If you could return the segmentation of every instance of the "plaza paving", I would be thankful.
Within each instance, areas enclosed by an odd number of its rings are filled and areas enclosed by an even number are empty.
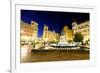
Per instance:
[[[32,63],[37,62],[42,62],[55,61],[68,61],[81,60],[89,60],[89,51],[81,50],[58,50],[54,49],[56,50],[32,50],[31,54],[27,56],[22,59],[21,58],[21,63],[29,63],[34,62]]]

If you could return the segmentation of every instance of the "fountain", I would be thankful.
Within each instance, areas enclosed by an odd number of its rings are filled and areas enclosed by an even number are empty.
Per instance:
[[[76,48],[76,44],[74,43],[68,43],[65,37],[64,32],[61,32],[60,38],[58,43],[56,44],[51,44],[52,47],[61,49],[64,48],[68,49],[69,48]]]
[[[68,43],[63,32],[62,31],[59,42],[57,42],[59,43],[55,45],[59,46],[67,46],[68,44]]]

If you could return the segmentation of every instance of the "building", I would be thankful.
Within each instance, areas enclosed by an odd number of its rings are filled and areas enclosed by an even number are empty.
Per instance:
[[[34,41],[38,41],[38,23],[34,21],[31,21],[31,28],[33,29],[32,36],[32,40]]]
[[[46,25],[44,25],[43,35],[43,39],[44,41],[48,41],[48,26]]]
[[[89,21],[84,21],[86,22],[82,22],[78,24],[76,23],[78,22],[73,22],[72,25],[73,34],[77,33],[78,32],[82,34],[84,39],[83,40],[84,44],[85,42],[90,40],[90,26],[89,28],[90,24]]]
[[[59,34],[54,31],[48,31],[48,40],[51,41],[59,41]]]
[[[38,33],[38,24],[36,22],[32,21],[31,24],[26,23],[22,21],[21,22],[21,32],[20,33],[21,37],[21,41],[23,41],[27,42],[36,40]]]
[[[72,29],[68,29],[68,26],[64,26],[64,28],[63,29],[66,40],[68,42],[73,40],[73,33]]]
[[[59,39],[59,34],[54,31],[52,31],[48,30],[48,26],[46,25],[44,25],[43,36],[43,40],[46,41],[50,41],[48,42],[53,41],[58,41]]]

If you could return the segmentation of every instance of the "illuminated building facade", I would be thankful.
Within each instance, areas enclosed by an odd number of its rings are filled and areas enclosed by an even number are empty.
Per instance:
[[[78,24],[75,22],[72,23],[73,34],[77,33],[78,32],[82,34],[84,39],[83,38],[83,42],[89,41],[90,39],[90,30],[89,25],[90,25],[89,21],[84,21],[86,22],[83,22],[79,24]]]
[[[73,39],[73,33],[72,29],[68,29],[68,26],[64,26],[63,30],[64,32],[65,37],[67,42],[70,41],[74,40]]]
[[[38,42],[38,23],[34,21],[31,21],[31,28],[33,29],[32,36],[32,40],[36,42],[37,40]]]
[[[58,41],[59,39],[59,34],[54,31],[48,31],[48,37],[49,41]]]
[[[44,41],[48,41],[48,26],[46,25],[44,25],[43,35],[43,39]]]
[[[37,38],[38,32],[38,24],[36,22],[32,21],[31,24],[26,23],[22,21],[21,22],[21,34],[20,32],[21,37],[21,41],[27,41],[25,42],[33,41]]]
[[[48,42],[53,41],[58,41],[59,39],[59,34],[54,31],[52,31],[48,30],[48,26],[46,25],[44,25],[43,36],[43,40],[46,41],[50,41]]]

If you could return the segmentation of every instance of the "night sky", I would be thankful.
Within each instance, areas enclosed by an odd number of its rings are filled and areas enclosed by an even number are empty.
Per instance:
[[[43,33],[43,29],[45,24],[49,27],[49,30],[53,31],[53,30],[58,33],[60,33],[64,26],[67,25],[70,30],[72,27],[72,25],[71,25],[73,21],[77,21],[77,23],[79,23],[89,20],[89,13],[82,13],[68,12],[60,12],[56,11],[58,12],[48,11],[43,11],[29,10],[21,10],[21,20],[27,23],[31,24],[31,21],[34,21],[38,23],[39,24],[38,27],[38,37],[41,37]]]

